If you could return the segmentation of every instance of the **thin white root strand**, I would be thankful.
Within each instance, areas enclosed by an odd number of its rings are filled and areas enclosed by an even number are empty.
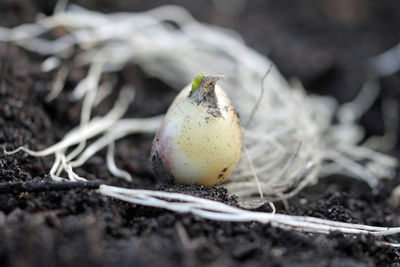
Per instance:
[[[255,172],[251,157],[246,147],[245,146],[243,147],[244,153],[245,153],[249,164],[250,170],[252,172],[254,179],[255,182],[258,189],[258,190],[260,197],[261,202],[263,201],[264,197],[263,192],[261,188],[260,182],[256,172]]]
[[[22,151],[32,156],[39,157],[46,156],[54,154],[58,151],[62,150],[86,140],[104,132],[114,125],[118,120],[125,112],[128,107],[134,96],[131,90],[123,90],[113,109],[109,113],[103,117],[99,118],[95,118],[85,125],[72,130],[59,142],[50,147],[40,151],[33,151],[29,149],[24,147],[20,147],[12,151],[3,150],[5,154],[13,154]]]
[[[377,80],[372,80],[365,82],[355,99],[341,106],[338,111],[338,118],[343,122],[352,122],[361,118],[361,116],[365,114],[370,108],[374,102],[377,98],[380,92],[380,86]]]
[[[400,248],[400,244],[396,243],[385,242],[381,241],[377,241],[376,243],[382,245],[388,246],[396,248]]]
[[[179,193],[175,193],[146,190],[130,189],[115,187],[102,184],[98,190],[99,193],[134,204],[162,208],[179,213],[191,213],[206,219],[221,221],[236,222],[257,222],[265,224],[269,223],[273,226],[283,229],[289,229],[302,232],[328,234],[333,231],[336,231],[347,234],[370,234],[376,236],[392,235],[400,233],[400,227],[378,227],[366,225],[341,222],[304,216],[297,216],[274,213],[256,212],[233,207],[219,202]]]
[[[116,143],[112,142],[108,145],[107,158],[107,166],[110,171],[114,176],[122,178],[129,182],[132,181],[132,176],[127,172],[118,168],[115,163],[114,156],[115,144]]]
[[[373,73],[372,74],[378,77],[383,77],[391,75],[399,71],[400,71],[400,43],[399,43],[392,48],[370,59],[369,63]]]
[[[52,88],[50,92],[46,97],[46,101],[49,102],[57,98],[62,91],[64,87],[64,85],[68,75],[68,68],[65,66],[64,66],[59,69],[53,84]]]
[[[71,162],[72,167],[77,167],[81,166],[96,153],[107,146],[109,143],[124,137],[130,134],[139,133],[154,133],[158,128],[161,123],[163,116],[156,116],[151,118],[139,119],[122,119],[117,122],[105,135],[98,139],[84,150],[81,154],[77,160]]]

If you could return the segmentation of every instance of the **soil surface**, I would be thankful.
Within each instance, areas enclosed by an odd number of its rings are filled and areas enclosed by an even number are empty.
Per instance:
[[[21,152],[7,157],[0,149],[0,266],[148,266],[156,264],[160,266],[270,266],[353,266],[396,265],[400,263],[400,250],[380,244],[382,241],[399,242],[398,236],[390,237],[355,236],[332,233],[328,235],[313,235],[282,230],[258,223],[226,223],[210,221],[188,214],[181,215],[160,209],[132,205],[99,195],[93,189],[98,181],[126,187],[157,189],[187,193],[236,205],[236,200],[222,188],[198,186],[164,185],[157,182],[149,166],[149,156],[152,136],[134,135],[117,142],[116,163],[133,175],[133,183],[128,183],[112,177],[105,166],[104,151],[76,171],[94,183],[77,188],[44,188],[36,190],[25,189],[37,182],[50,181],[48,174],[53,158],[32,158]],[[168,2],[182,5],[187,8],[200,20],[234,29],[240,32],[250,46],[271,57],[286,77],[298,76],[308,90],[317,93],[334,95],[342,102],[352,98],[369,75],[365,60],[395,45],[400,39],[400,2],[396,0],[374,0],[252,1],[231,1],[238,4],[238,9],[229,1],[176,1]],[[48,103],[44,100],[55,76],[55,72],[45,73],[39,72],[42,58],[10,44],[0,43],[0,146],[11,149],[24,145],[36,150],[44,148],[60,140],[67,130],[78,124],[81,105],[70,100],[71,89],[82,79],[86,69],[74,71],[68,78],[66,89],[56,101]],[[372,191],[365,183],[346,177],[336,176],[323,179],[316,185],[307,188],[287,203],[276,203],[278,212],[311,216],[381,226],[400,226],[400,209],[387,201],[394,187],[400,182],[400,178],[382,181],[378,190]],[[160,114],[166,111],[175,94],[173,90],[160,81],[147,77],[136,65],[129,65],[119,75],[120,80],[134,84],[138,91],[136,100],[126,117],[138,117]],[[33,21],[37,13],[51,14],[56,1],[2,0],[0,4],[0,25],[9,27]],[[381,96],[370,111],[361,119],[369,135],[383,132],[380,100],[389,97],[398,101],[400,90],[400,75],[396,74],[380,80],[382,88]],[[75,2],[88,8],[105,12],[118,11],[140,11],[166,3],[159,0],[138,1],[83,0]],[[104,114],[110,107],[112,99],[97,107],[95,113]],[[257,210],[271,211],[266,204]],[[18,183],[12,188],[6,183]]]

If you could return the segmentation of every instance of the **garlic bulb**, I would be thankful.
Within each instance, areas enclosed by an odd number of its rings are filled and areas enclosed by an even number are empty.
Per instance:
[[[192,84],[187,86],[180,92],[171,105],[154,139],[151,156],[153,170],[158,178],[167,181],[174,181],[175,183],[213,185],[221,183],[228,177],[236,166],[240,158],[242,135],[239,119],[227,94],[215,83],[223,76],[206,76],[202,74],[195,78]]]

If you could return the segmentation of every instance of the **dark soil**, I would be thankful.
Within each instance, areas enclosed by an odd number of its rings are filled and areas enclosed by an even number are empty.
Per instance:
[[[385,238],[380,237],[343,235],[337,232],[326,235],[313,235],[280,230],[260,223],[226,223],[210,221],[188,214],[181,215],[160,209],[132,205],[97,194],[93,189],[97,182],[77,188],[56,188],[46,184],[29,189],[31,185],[50,180],[47,174],[51,166],[52,158],[32,158],[23,153],[7,156],[0,149],[0,266],[149,266],[155,264],[159,266],[239,266],[279,265],[296,266],[354,266],[395,265],[400,263],[400,250],[379,244],[379,241],[399,242],[398,236]],[[396,0],[374,0],[249,1],[243,10],[233,15],[225,9],[216,9],[212,1],[170,1],[190,9],[198,19],[238,30],[250,46],[271,57],[286,77],[298,76],[308,89],[319,94],[334,94],[341,102],[351,99],[368,76],[365,64],[367,59],[395,45],[400,39],[400,2]],[[56,73],[42,74],[39,68],[42,58],[9,44],[0,43],[0,145],[10,149],[25,145],[33,149],[45,148],[60,139],[66,131],[78,123],[80,105],[69,101],[70,89],[81,79],[86,70],[75,71],[68,79],[66,91],[54,102],[46,103],[44,99]],[[307,188],[297,196],[286,203],[276,203],[279,212],[382,226],[399,226],[400,208],[388,205],[388,199],[393,188],[400,182],[400,178],[383,181],[374,193],[365,183],[349,178],[336,176],[323,179],[316,185]],[[236,205],[235,198],[227,195],[225,189],[200,186],[161,185],[150,171],[148,159],[153,136],[135,135],[118,142],[116,150],[116,160],[119,166],[130,172],[135,180],[131,183],[123,182],[111,176],[105,167],[104,153],[93,158],[77,172],[88,179],[121,186],[183,192]],[[176,93],[160,81],[148,77],[136,66],[130,65],[119,74],[120,79],[134,84],[138,91],[137,97],[127,117],[148,116],[164,112]],[[0,5],[0,25],[9,27],[32,21],[39,11],[50,15],[55,1],[1,0]],[[79,4],[102,11],[139,11],[165,3],[159,0],[143,1],[79,0]],[[380,114],[380,100],[363,119],[368,134],[382,133]],[[396,74],[381,80],[383,97],[399,98],[400,75]],[[99,114],[106,112],[113,101],[109,100],[95,111]],[[257,210],[270,211],[266,204]]]

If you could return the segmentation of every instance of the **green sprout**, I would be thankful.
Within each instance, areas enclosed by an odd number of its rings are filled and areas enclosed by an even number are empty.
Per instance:
[[[193,92],[194,94],[194,92],[200,85],[205,76],[204,73],[199,73],[201,74],[196,77],[195,77],[192,83],[191,95]]]

